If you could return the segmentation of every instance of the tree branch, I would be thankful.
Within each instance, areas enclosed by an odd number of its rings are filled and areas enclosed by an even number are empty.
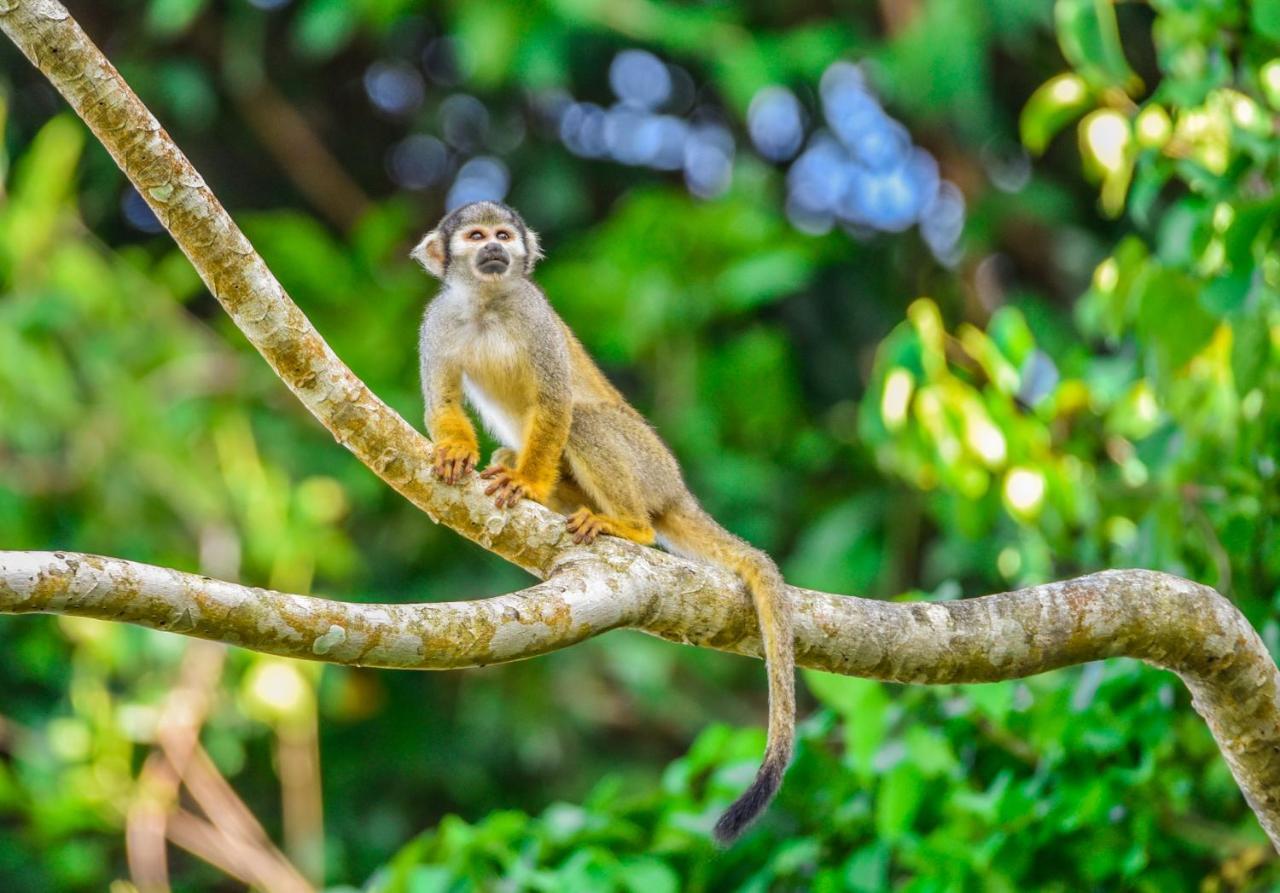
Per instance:
[[[732,575],[629,544],[630,559],[620,563],[590,555],[564,564],[546,581],[520,592],[476,601],[406,604],[354,604],[252,588],[119,559],[63,553],[0,552],[0,613],[60,613],[114,620],[237,644],[276,654],[352,665],[445,670],[511,661],[560,649],[613,629],[630,627],[676,642],[760,657],[757,629],[751,602]],[[1014,592],[943,603],[892,603],[792,588],[797,660],[801,666],[904,683],[974,683],[1016,678],[1093,660],[1126,655],[1174,671],[1185,681],[1247,798],[1274,842],[1280,839],[1280,674],[1258,635],[1235,607],[1212,589],[1164,573],[1119,569]]]
[[[0,552],[0,612],[73,614],[134,623],[289,656],[371,666],[444,669],[514,660],[562,648],[612,629],[629,626],[677,642],[759,656],[755,615],[738,581],[725,573],[617,540],[600,541],[590,549],[574,548],[560,517],[527,501],[511,511],[496,511],[476,482],[445,488],[430,475],[431,444],[372,394],[336,356],[285,293],[178,148],[61,6],[52,0],[0,0],[0,26],[61,91],[149,202],[233,320],[316,418],[366,465],[430,516],[547,580],[521,592],[479,601],[394,605],[351,604],[251,588],[122,560],[64,553]],[[1280,848],[1280,674],[1257,634],[1230,603],[1206,587],[1164,573],[1113,571],[1014,592],[949,603],[896,604],[792,589],[798,663],[819,669],[909,683],[984,682],[1018,677],[1095,659],[1125,655],[1173,670],[1185,681],[1271,842]]]

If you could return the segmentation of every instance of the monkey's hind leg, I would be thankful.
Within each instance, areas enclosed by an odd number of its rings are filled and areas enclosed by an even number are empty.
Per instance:
[[[643,545],[648,545],[654,543],[655,537],[653,527],[643,522],[627,521],[613,516],[597,513],[584,505],[568,517],[567,526],[570,532],[574,534],[575,543],[590,544],[601,534],[616,536],[632,540]]]
[[[582,507],[595,507],[591,498],[573,478],[572,473],[566,462],[563,468],[558,482],[549,499],[549,506],[555,511],[567,517]]]
[[[567,522],[576,542],[589,544],[602,534],[622,537],[644,545],[655,543],[655,532],[650,522],[646,498],[634,471],[637,462],[622,431],[618,430],[617,419],[610,418],[608,411],[576,406],[569,441],[565,456],[573,478],[600,511],[584,505],[570,516]]]

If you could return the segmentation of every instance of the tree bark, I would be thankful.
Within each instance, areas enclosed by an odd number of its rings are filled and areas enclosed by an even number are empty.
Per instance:
[[[51,0],[0,0],[0,27],[67,98],[157,214],[226,311],[291,390],[342,445],[428,515],[545,580],[520,592],[483,600],[418,604],[353,604],[252,588],[117,559],[64,553],[0,552],[0,613],[58,613],[129,622],[283,655],[365,666],[445,669],[515,660],[555,650],[616,628],[632,628],[678,642],[759,657],[755,615],[740,582],[725,573],[611,538],[590,548],[574,547],[560,517],[531,502],[499,512],[474,479],[458,487],[443,486],[430,475],[432,445],[380,400],[340,361],[280,286],[190,163],[61,5]],[[1273,845],[1280,849],[1280,673],[1259,637],[1233,605],[1209,588],[1167,574],[1122,569],[1008,593],[946,603],[888,603],[792,588],[797,660],[805,667],[908,683],[961,683],[1011,679],[1103,657],[1129,656],[1172,670],[1182,678]]]

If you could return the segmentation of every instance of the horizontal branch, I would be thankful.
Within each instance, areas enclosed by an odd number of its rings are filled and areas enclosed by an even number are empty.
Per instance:
[[[492,664],[543,654],[625,626],[678,642],[760,657],[754,612],[746,593],[732,576],[649,549],[622,545],[630,560],[617,564],[586,554],[557,568],[549,580],[520,592],[476,601],[405,604],[356,604],[264,590],[123,560],[67,553],[0,552],[0,613],[56,613],[123,621],[293,657],[364,666],[445,669]],[[1274,843],[1280,840],[1280,674],[1260,638],[1240,612],[1212,589],[1162,573],[1121,569],[986,597],[940,603],[892,603],[791,588],[798,664],[817,669],[907,683],[967,683],[1012,679],[1101,658],[1127,656],[1174,671],[1187,684],[1243,791]]]

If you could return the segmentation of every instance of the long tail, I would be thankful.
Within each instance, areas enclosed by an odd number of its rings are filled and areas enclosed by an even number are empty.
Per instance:
[[[768,676],[769,704],[768,736],[765,756],[753,782],[719,819],[713,832],[720,845],[730,845],[764,810],[776,794],[793,752],[795,716],[794,679],[794,638],[783,578],[772,558],[724,530],[691,497],[658,518],[655,523],[661,543],[677,554],[718,565],[738,575],[749,589],[756,610]]]

